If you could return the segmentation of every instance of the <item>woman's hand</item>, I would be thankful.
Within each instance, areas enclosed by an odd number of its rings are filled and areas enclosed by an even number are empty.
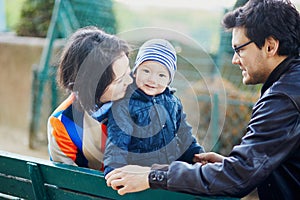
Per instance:
[[[207,152],[209,153],[205,153],[195,154],[193,160],[195,162],[199,162],[204,165],[204,164],[217,162],[221,162],[223,161],[225,157],[221,155],[214,152]]]
[[[112,187],[113,189],[118,191],[118,194],[123,195],[127,193],[142,191],[147,189],[150,188],[148,178],[148,176],[150,172],[150,167],[143,167],[135,165],[128,165],[121,168],[116,169],[112,171],[105,176],[105,178],[107,182],[107,186]]]

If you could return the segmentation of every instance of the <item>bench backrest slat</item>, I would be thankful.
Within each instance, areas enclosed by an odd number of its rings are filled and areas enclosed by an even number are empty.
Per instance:
[[[11,176],[7,176],[1,173],[0,174],[0,193],[2,193],[18,197],[25,199],[34,199],[34,195],[31,182],[28,181],[28,179],[21,179],[17,177]]]
[[[161,190],[150,190],[152,189],[137,193],[129,194],[122,196],[118,195],[117,192],[106,186],[106,182],[102,172],[91,169],[61,164],[56,164],[50,161],[0,151],[0,196],[2,198],[1,193],[4,194],[26,199],[39,199],[72,200],[85,200],[108,199],[134,200],[139,199],[147,200],[172,199],[203,199],[220,199],[219,197],[208,197],[196,196],[188,194],[174,192]],[[232,199],[234,198],[227,198],[221,197],[221,199]]]

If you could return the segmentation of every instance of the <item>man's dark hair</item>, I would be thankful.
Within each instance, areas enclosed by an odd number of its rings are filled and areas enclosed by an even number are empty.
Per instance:
[[[223,19],[222,24],[226,30],[230,30],[236,27],[244,27],[246,30],[246,35],[250,40],[254,41],[260,50],[265,43],[265,41],[268,37],[272,37],[279,41],[278,55],[299,55],[300,45],[300,18],[299,13],[293,4],[288,0],[249,0],[245,5],[234,10],[226,14]]]

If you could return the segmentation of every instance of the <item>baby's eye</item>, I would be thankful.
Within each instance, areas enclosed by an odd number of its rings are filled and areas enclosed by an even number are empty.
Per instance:
[[[159,74],[159,76],[163,78],[166,77],[168,77],[164,74]]]
[[[151,72],[147,69],[143,69],[143,72],[145,73],[149,73]]]

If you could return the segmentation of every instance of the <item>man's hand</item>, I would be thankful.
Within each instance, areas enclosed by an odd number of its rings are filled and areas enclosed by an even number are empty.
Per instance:
[[[216,153],[212,152],[207,152],[209,153],[205,153],[195,154],[193,160],[195,162],[199,162],[203,164],[203,165],[208,163],[221,162],[223,161],[225,157]]]
[[[148,178],[148,176],[150,172],[150,167],[143,167],[135,165],[128,165],[121,168],[115,169],[105,176],[106,182],[107,180],[107,186],[112,187],[113,189],[118,191],[118,194],[123,195],[127,193],[142,191],[147,189],[150,188]]]

